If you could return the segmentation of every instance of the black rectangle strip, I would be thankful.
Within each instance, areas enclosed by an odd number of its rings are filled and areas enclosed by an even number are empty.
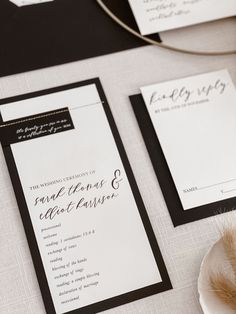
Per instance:
[[[34,139],[45,136],[51,135],[70,130],[74,128],[73,122],[68,108],[63,108],[56,110],[47,112],[18,119],[8,121],[0,125],[0,140],[3,146]]]

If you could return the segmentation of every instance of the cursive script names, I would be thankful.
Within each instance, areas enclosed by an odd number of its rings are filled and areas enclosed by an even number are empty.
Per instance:
[[[36,208],[40,207],[41,208],[46,206],[46,210],[41,211],[39,215],[40,220],[53,220],[57,216],[63,214],[68,214],[73,211],[83,208],[95,208],[104,204],[105,202],[113,200],[119,196],[118,191],[123,180],[122,175],[120,169],[116,169],[113,174],[112,179],[108,180],[102,179],[96,182],[83,184],[84,183],[80,182],[73,184],[68,187],[64,185],[57,189],[57,191],[51,194],[42,196],[37,196],[34,201],[34,207]],[[57,202],[61,199],[65,199],[67,201],[64,206],[59,206]],[[87,196],[86,198],[85,193]]]

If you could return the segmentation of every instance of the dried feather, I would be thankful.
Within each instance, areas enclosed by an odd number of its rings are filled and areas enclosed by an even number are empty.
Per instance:
[[[224,274],[218,273],[220,274],[211,275],[210,278],[210,284],[212,289],[216,295],[224,304],[228,305],[231,309],[236,310],[236,285],[230,280],[223,275]]]
[[[234,280],[236,284],[236,229],[234,228],[229,228],[225,230],[222,239],[224,248],[226,255],[227,258],[232,268],[234,275]]]

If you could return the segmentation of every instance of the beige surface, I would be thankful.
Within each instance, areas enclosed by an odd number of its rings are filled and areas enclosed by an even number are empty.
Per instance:
[[[100,77],[132,167],[167,267],[174,289],[160,294],[107,311],[112,314],[140,314],[198,314],[202,313],[198,300],[197,281],[201,260],[208,249],[219,236],[219,227],[227,220],[236,220],[236,213],[230,213],[217,216],[174,228],[170,218],[139,129],[129,101],[128,96],[139,92],[140,86],[196,74],[227,68],[236,86],[236,56],[218,57],[203,57],[178,54],[152,47],[144,47],[110,55],[17,75],[0,79],[0,98],[12,96],[95,77]],[[3,155],[1,150],[0,155],[0,314],[41,314],[45,312],[32,261]],[[233,18],[226,21],[221,21],[164,33],[163,38],[181,46],[216,48],[236,48],[236,22]]]

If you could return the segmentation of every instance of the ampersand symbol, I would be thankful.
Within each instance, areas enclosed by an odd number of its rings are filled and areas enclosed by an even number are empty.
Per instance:
[[[117,170],[115,170],[114,174],[114,178],[111,183],[111,184],[114,190],[115,188],[115,190],[119,189],[120,183],[120,182],[124,179],[120,178],[121,174],[121,172],[118,168]]]

